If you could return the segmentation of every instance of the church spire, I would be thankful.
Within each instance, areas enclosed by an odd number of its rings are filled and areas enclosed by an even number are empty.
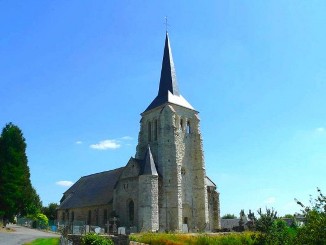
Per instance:
[[[178,86],[174,64],[169,39],[168,32],[166,32],[164,51],[162,63],[161,74],[158,94],[152,102],[147,108],[145,112],[155,108],[168,102],[182,106],[190,109],[194,108],[180,95]]]
[[[167,31],[166,33],[165,44],[162,65],[160,83],[158,96],[162,95],[163,96],[168,93],[168,91],[175,95],[179,95],[178,85],[177,82],[175,69],[169,39]]]

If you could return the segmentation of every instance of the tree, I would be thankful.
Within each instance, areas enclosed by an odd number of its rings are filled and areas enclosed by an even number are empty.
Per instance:
[[[35,190],[31,185],[29,168],[27,162],[25,137],[24,139],[21,129],[9,122],[3,129],[0,138],[0,210],[0,214],[3,219],[11,220],[15,215],[19,214],[23,215],[28,214],[35,214],[41,209],[41,201]]]
[[[268,232],[271,228],[273,223],[277,218],[277,213],[273,208],[271,209],[266,208],[266,213],[263,213],[261,209],[261,208],[257,211],[260,217],[257,219],[256,224],[256,230],[262,232]]]
[[[56,203],[50,203],[47,207],[43,207],[42,209],[42,213],[46,215],[49,220],[56,220],[57,218],[57,210],[56,210],[58,206],[58,204]]]
[[[236,219],[237,217],[233,214],[224,214],[226,215],[222,216],[222,219]]]
[[[315,244],[317,245],[322,244],[326,244],[326,198],[323,194],[319,188],[317,188],[318,194],[316,199],[310,201],[311,206],[306,206],[300,202],[301,201],[296,200],[299,205],[304,208],[302,211],[305,218],[304,225],[298,229],[297,242],[299,244]]]

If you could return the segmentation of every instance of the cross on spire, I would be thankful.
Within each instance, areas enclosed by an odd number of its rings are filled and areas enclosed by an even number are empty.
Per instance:
[[[168,25],[169,27],[167,16],[165,16],[165,24],[166,32],[168,32]]]

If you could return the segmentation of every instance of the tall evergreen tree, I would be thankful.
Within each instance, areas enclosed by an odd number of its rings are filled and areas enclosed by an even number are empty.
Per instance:
[[[12,219],[14,215],[21,214],[21,215],[34,214],[40,210],[41,204],[39,197],[31,184],[27,157],[25,152],[26,150],[26,143],[21,130],[16,126],[9,122],[3,129],[0,138],[0,215],[5,219]]]

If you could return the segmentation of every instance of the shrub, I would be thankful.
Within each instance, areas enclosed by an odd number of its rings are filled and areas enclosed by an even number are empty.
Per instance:
[[[209,245],[213,244],[224,245],[240,245],[244,244],[253,245],[255,241],[254,240],[254,233],[250,232],[244,232],[242,233],[236,233],[238,234],[231,233],[226,235],[217,233],[213,235],[204,234],[192,235],[188,234],[158,233],[146,233],[134,234],[128,237],[130,240],[153,245],[162,245],[166,244],[173,245],[194,244],[199,245]]]
[[[104,237],[98,235],[94,233],[87,233],[81,240],[81,244],[84,245],[113,245],[113,241],[111,239]]]

